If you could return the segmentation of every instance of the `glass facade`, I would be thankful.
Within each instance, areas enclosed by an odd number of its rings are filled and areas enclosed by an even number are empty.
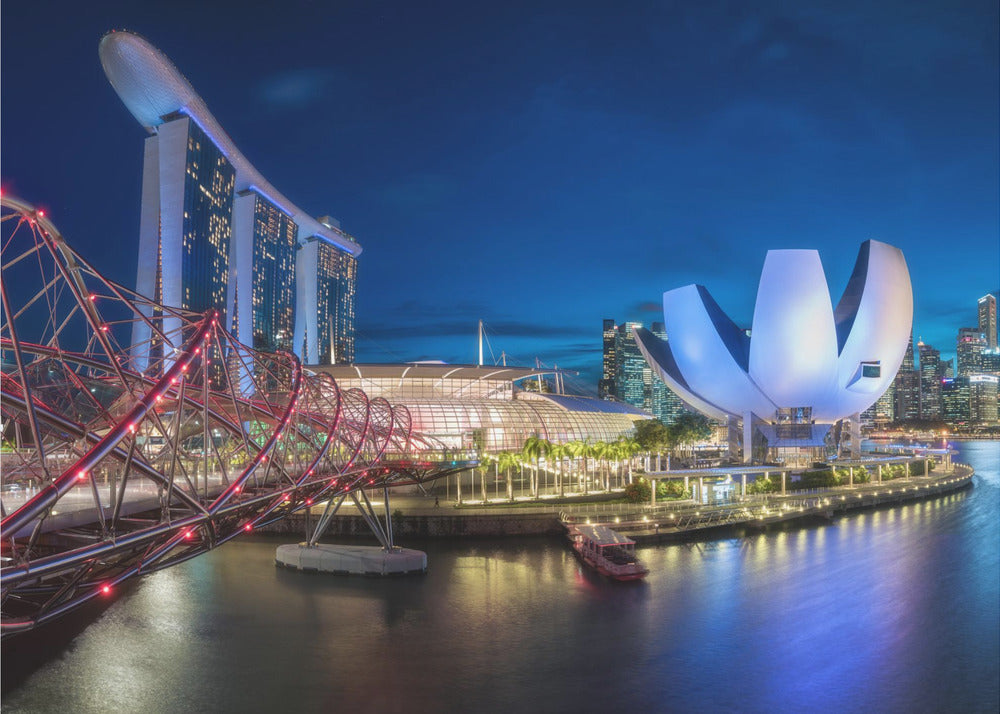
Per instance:
[[[630,322],[616,326],[613,320],[603,320],[603,349],[604,365],[603,376],[599,384],[599,396],[603,399],[614,399],[648,411],[665,424],[671,424],[687,409],[682,401],[649,366],[641,352],[632,333],[632,326],[642,327],[642,323]],[[663,322],[655,322],[650,326],[653,334],[663,340],[667,339]]]
[[[918,342],[921,397],[921,406],[920,411],[922,419],[937,420],[942,418],[941,399],[941,380],[944,376],[940,360],[940,352],[929,345]]]
[[[255,195],[253,230],[252,306],[253,314],[252,331],[254,348],[269,352],[292,349],[296,293],[295,288],[295,260],[297,228],[291,217],[261,196]]]
[[[557,443],[579,440],[611,442],[633,433],[633,421],[644,417],[639,413],[630,413],[600,400],[581,398],[581,407],[569,408],[558,402],[559,397],[518,390],[510,380],[433,377],[405,378],[404,366],[398,375],[360,378],[338,371],[333,374],[341,390],[360,388],[371,398],[383,397],[391,403],[404,405],[410,412],[414,431],[438,440],[447,448],[461,450],[483,449],[488,452],[520,450],[529,437],[536,436]]]
[[[319,363],[324,364],[350,363],[354,361],[355,311],[355,293],[357,266],[356,258],[325,242],[320,242],[318,248],[317,271],[317,324]]]
[[[188,121],[187,153],[185,167],[182,263],[182,308],[202,312],[214,309],[225,317],[235,176],[235,172],[229,161],[194,121]]]

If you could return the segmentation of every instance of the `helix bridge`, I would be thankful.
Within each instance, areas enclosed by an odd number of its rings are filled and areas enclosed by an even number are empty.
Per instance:
[[[105,278],[68,244],[44,212],[12,196],[0,196],[2,235],[1,411],[3,434],[0,503],[0,635],[31,629],[112,592],[126,580],[189,560],[233,538],[320,503],[340,505],[348,495],[369,507],[363,514],[384,545],[392,545],[387,492],[393,486],[420,484],[476,464],[454,459],[434,440],[414,432],[409,411],[356,389],[341,390],[330,375],[310,372],[290,351],[263,352],[237,342],[215,311],[199,313],[167,306]],[[364,491],[385,491],[386,513],[383,528]],[[148,325],[149,340],[133,343],[133,325]]]

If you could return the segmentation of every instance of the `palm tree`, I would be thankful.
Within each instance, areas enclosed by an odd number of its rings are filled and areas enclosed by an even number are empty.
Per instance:
[[[597,442],[591,446],[591,456],[597,460],[600,465],[599,471],[606,491],[610,491],[610,471],[607,462],[610,458],[611,450],[611,445],[606,442]]]
[[[573,440],[565,444],[567,455],[571,457],[574,462],[587,455],[588,446],[585,441]],[[577,467],[578,479],[578,486],[585,494],[587,490],[586,481],[586,467],[584,462],[584,469],[581,477],[579,469]]]
[[[497,464],[498,469],[502,469],[506,471],[507,487],[507,496],[508,500],[513,501],[513,485],[510,472],[511,468],[517,466],[520,462],[520,455],[515,452],[505,452],[498,453]]]
[[[479,468],[481,476],[481,485],[482,499],[484,504],[488,502],[488,497],[486,483],[486,475],[489,469],[497,460],[495,457],[489,454],[483,453],[479,459]]]
[[[628,461],[628,479],[630,484],[632,480],[632,461],[634,456],[641,451],[642,448],[637,441],[633,438],[628,437],[620,440],[624,456]]]
[[[533,435],[526,440],[522,450],[522,456],[525,461],[533,462],[534,464],[532,491],[533,496],[537,499],[539,495],[539,485],[538,480],[540,467],[539,462],[541,457],[547,454],[550,446],[549,442],[545,440]]]
[[[557,481],[557,491],[560,498],[565,496],[562,469],[562,460],[567,456],[568,452],[566,444],[554,444],[550,446],[548,454],[552,459],[556,461],[557,467],[556,477]]]

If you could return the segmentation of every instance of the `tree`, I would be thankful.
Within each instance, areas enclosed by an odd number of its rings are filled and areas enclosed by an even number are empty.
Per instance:
[[[551,445],[548,441],[533,435],[526,440],[522,450],[522,456],[524,460],[534,463],[533,484],[532,490],[534,498],[538,498],[539,492],[538,476],[540,459],[547,454]]]
[[[651,497],[651,484],[645,479],[640,477],[635,481],[626,486],[625,491],[625,496],[628,501],[634,503],[644,503],[649,501]]]
[[[692,446],[697,442],[709,439],[713,432],[710,421],[703,415],[684,411],[669,428],[674,442],[678,445],[688,445]]]
[[[641,449],[647,452],[660,452],[668,448],[670,441],[670,433],[669,428],[657,419],[650,419],[636,422],[634,440],[640,445]]]
[[[513,501],[513,489],[512,480],[510,472],[511,468],[517,467],[521,462],[520,454],[516,452],[505,452],[498,453],[497,460],[498,468],[505,471],[507,482],[507,499]]]
[[[551,444],[548,452],[548,456],[555,460],[557,465],[557,472],[556,474],[558,495],[560,498],[564,496],[564,485],[562,471],[562,459],[566,457],[568,452],[565,444]]]
[[[481,478],[481,483],[482,499],[484,504],[487,503],[488,497],[486,483],[486,474],[491,466],[493,466],[496,462],[496,458],[490,454],[482,453],[479,458],[479,464],[478,469],[480,470]]]
[[[575,460],[583,458],[584,460],[582,475],[578,480],[581,489],[586,493],[586,459],[589,449],[587,442],[578,440],[574,440],[566,443],[565,445],[568,456],[572,457]]]

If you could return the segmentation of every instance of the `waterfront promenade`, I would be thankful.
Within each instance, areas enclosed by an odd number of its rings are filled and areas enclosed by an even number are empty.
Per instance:
[[[392,495],[393,529],[398,537],[486,537],[561,533],[567,523],[606,524],[641,543],[694,539],[725,529],[762,530],[778,524],[830,520],[846,512],[906,503],[966,488],[972,483],[973,471],[969,466],[949,462],[947,468],[931,471],[928,475],[899,478],[880,482],[770,494],[738,496],[731,502],[708,505],[689,499],[667,500],[655,504],[624,502],[622,491],[607,493],[527,500],[456,504],[442,502],[429,495]],[[329,536],[365,536],[369,532],[355,506],[346,503],[327,531]],[[322,507],[314,506],[309,513],[301,512],[269,527],[270,532],[301,533],[322,514]]]

